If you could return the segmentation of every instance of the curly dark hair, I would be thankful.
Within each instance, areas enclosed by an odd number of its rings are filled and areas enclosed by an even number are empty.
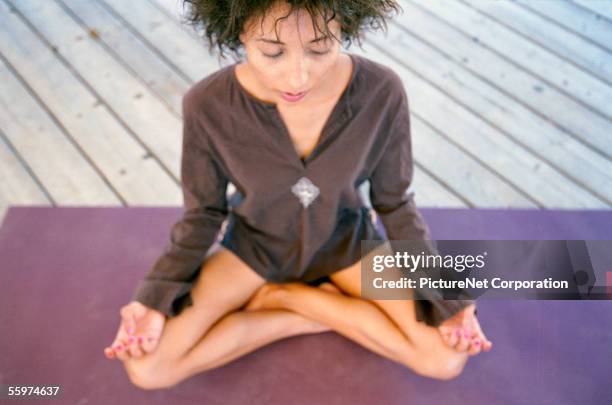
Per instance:
[[[301,0],[285,0],[291,7],[289,13],[275,21],[275,31],[278,39],[277,25],[278,20],[287,18],[296,9],[306,10],[310,14],[315,32],[319,32],[328,37],[332,37],[343,44],[351,45],[355,38],[361,48],[362,32],[369,28],[387,30],[386,19],[390,18],[393,11],[399,13],[402,9],[396,1],[386,0],[377,1],[355,0],[315,0],[311,1]],[[227,1],[183,0],[184,22],[192,26],[199,34],[203,31],[208,40],[210,54],[217,47],[222,58],[226,49],[231,50],[235,56],[240,57],[241,43],[239,37],[247,20],[253,17],[261,17],[262,23],[268,10],[280,0],[233,0]],[[327,27],[327,23],[336,17],[341,27],[341,39],[337,38]],[[317,22],[320,15],[326,23],[322,31]]]

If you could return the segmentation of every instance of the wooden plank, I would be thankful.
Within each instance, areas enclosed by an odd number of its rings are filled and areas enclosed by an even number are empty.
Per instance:
[[[58,54],[73,70],[100,98],[121,121],[136,135],[140,142],[146,145],[156,159],[159,159],[169,173],[178,181],[180,174],[181,131],[182,127],[180,118],[173,114],[163,102],[142,81],[140,77],[136,76],[105,51],[96,38],[89,35],[53,1],[38,2],[12,2],[12,4],[49,43],[56,49]]]
[[[1,130],[2,125],[0,123],[0,224],[2,224],[5,215],[9,207],[13,205],[34,205],[47,206],[52,205],[52,202],[47,196],[37,181],[27,165],[10,144]]]
[[[187,9],[182,0],[147,0],[156,6],[163,11],[172,18],[176,20],[177,22],[182,23],[185,17]]]
[[[416,162],[441,179],[473,206],[489,206],[506,207],[510,206],[533,207],[538,206],[534,201],[509,184],[496,173],[476,160],[456,145],[440,134],[438,130],[434,130],[430,122],[438,122],[439,118],[431,120],[427,118],[433,113],[436,117],[440,117],[443,101],[434,98],[436,93],[425,88],[424,84],[412,79],[405,69],[395,69],[408,89],[408,95],[411,105],[411,125],[413,144],[413,155]],[[394,68],[394,60],[381,53],[368,43],[364,43],[364,51],[355,48],[354,53],[361,55]],[[458,122],[453,122],[453,126],[459,126]]]
[[[60,204],[97,204],[120,205],[121,201],[105,181],[97,169],[86,159],[82,153],[33,98],[19,80],[14,76],[5,63],[0,61],[0,79],[3,89],[0,93],[0,119],[2,131],[18,153],[22,156],[54,201]]]
[[[548,51],[490,18],[461,3],[435,0],[423,3],[424,8],[435,14],[473,38],[477,38],[478,43],[498,53],[499,57],[509,60],[534,76],[554,86],[559,90],[608,118],[612,120],[612,87],[589,73],[553,53]],[[507,51],[512,48],[512,52]]]
[[[413,181],[409,191],[414,191],[415,195],[414,197],[416,205],[420,207],[460,207],[467,208],[469,205],[430,175],[417,164],[414,164],[414,172]],[[358,191],[364,204],[369,207],[373,206],[369,197],[370,184],[367,180],[359,187]]]
[[[414,113],[420,116],[432,126],[448,136],[452,142],[460,145],[501,177],[518,189],[524,190],[543,206],[572,207],[578,206],[597,207],[608,205],[562,175],[546,162],[525,150],[518,144],[499,132],[498,128],[491,125],[407,68],[403,61],[388,56],[376,55],[376,60],[383,62],[394,69],[403,79],[411,102],[411,108]],[[391,37],[379,48],[388,50],[391,55],[397,55],[404,51],[412,56],[407,63],[419,60],[421,69],[431,69],[430,76],[439,68],[426,57],[422,58],[419,52],[415,52],[397,37],[390,28]],[[489,100],[483,99],[476,103],[485,107]],[[452,160],[444,159],[444,164],[455,164]],[[375,44],[379,42],[369,37],[368,42]],[[438,65],[446,65],[445,60],[439,60]],[[523,127],[517,124],[517,131],[524,131]],[[461,86],[455,85],[457,93],[461,91]]]
[[[208,40],[203,38],[187,21],[188,5],[184,4],[183,0],[146,0],[165,14],[179,26],[184,31],[189,35],[208,52]],[[228,63],[232,63],[232,61],[221,59],[221,66],[224,66]],[[214,56],[218,54],[218,50],[215,48]]]
[[[15,68],[88,157],[100,170],[103,175],[127,204],[145,204],[149,203],[182,204],[182,197],[179,186],[155,159],[151,159],[147,151],[110,113],[84,85],[58,60],[53,52],[41,42],[15,14],[9,13],[4,3],[0,3],[0,36],[8,40],[0,42],[0,51]]]
[[[612,85],[612,64],[608,63],[610,56],[607,51],[586,41],[582,38],[571,33],[564,29],[552,24],[534,13],[528,12],[515,4],[506,1],[496,2],[468,0],[462,0],[463,2],[495,19],[499,23],[505,25],[515,30],[541,46],[570,60],[608,83]]]
[[[517,177],[517,181],[527,178],[536,177],[556,188],[558,183],[562,185],[570,179],[582,185],[579,188],[568,183],[561,187],[561,192],[568,195],[559,201],[568,200],[569,205],[574,198],[576,206],[597,206],[603,200],[612,198],[611,189],[607,186],[612,180],[612,162],[589,149],[547,120],[542,118],[493,86],[462,68],[458,68],[440,52],[405,32],[395,24],[390,24],[387,39],[368,38],[392,56],[401,69],[406,69],[442,91],[449,99],[454,100],[477,115],[479,119],[487,122],[495,128],[488,129],[483,138],[465,138],[477,135],[459,132],[459,137],[452,137],[464,145],[480,144],[480,146],[491,145],[489,149],[482,152],[484,160],[498,155],[500,149],[506,149],[507,154],[520,156],[510,159],[531,172]],[[531,154],[563,174],[564,178],[545,167],[543,172],[539,161],[523,161],[525,154]],[[506,136],[517,143],[506,143],[500,138]],[[594,195],[601,195],[597,201],[592,201]],[[402,57],[397,55],[410,55],[410,57]]]
[[[222,63],[208,53],[203,46],[203,40],[198,40],[190,35],[159,9],[147,1],[137,2],[118,0],[97,0],[104,3],[119,15],[136,31],[165,57],[167,62],[173,65],[193,81],[197,81],[231,62],[225,59]]]
[[[448,58],[497,87],[507,94],[539,114],[552,121],[566,131],[607,158],[612,158],[612,139],[609,135],[610,121],[586,108],[581,104],[566,96],[547,84],[505,60],[486,48],[474,46],[474,41],[436,17],[411,3],[402,3],[405,12],[396,18],[396,22],[402,25],[405,31],[443,52]]]
[[[505,207],[537,207],[538,205],[500,178],[498,174],[488,169],[479,162],[468,156],[461,149],[450,143],[436,131],[431,128],[423,119],[415,115],[412,122],[414,151],[419,157],[416,161],[420,164],[452,186],[455,191],[474,206]]]
[[[159,10],[177,25],[177,26],[191,37],[196,45],[202,48],[211,58],[215,58],[217,64],[222,67],[235,62],[229,58],[223,59],[218,58],[218,51],[216,48],[211,56],[208,47],[208,40],[203,38],[188,22],[187,19],[188,5],[184,4],[183,0],[147,0],[150,4]]]
[[[414,169],[413,189],[415,192],[415,201],[418,206],[439,207],[468,207],[469,205],[465,202],[455,193],[446,186],[442,185],[439,181],[426,172],[428,171],[421,168],[420,164],[415,164]]]
[[[606,20],[591,11],[580,6],[570,1],[564,0],[542,2],[538,0],[515,0],[519,4],[544,18],[552,20],[569,30],[578,34],[591,41],[610,52],[612,51],[612,22]]]
[[[94,30],[98,36],[101,43],[105,44],[107,50],[128,66],[142,78],[152,90],[165,100],[176,114],[181,115],[181,102],[182,96],[189,88],[191,81],[171,68],[159,54],[136,34],[128,28],[113,14],[96,2],[84,2],[80,0],[61,0],[66,9],[73,13],[87,31]]]
[[[578,4],[586,9],[590,10],[600,16],[605,18],[612,23],[612,2],[608,1],[600,0],[572,0],[572,2]]]

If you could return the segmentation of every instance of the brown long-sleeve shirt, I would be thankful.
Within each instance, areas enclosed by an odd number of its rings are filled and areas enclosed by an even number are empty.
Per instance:
[[[370,200],[390,240],[430,240],[429,229],[415,206],[412,193],[406,193],[413,179],[413,167],[408,100],[400,77],[390,69],[364,57],[349,53],[354,65],[350,81],[325,124],[318,144],[304,161],[299,157],[276,106],[253,97],[235,78],[235,64],[222,68],[193,85],[183,98],[183,136],[181,176],[185,207],[184,215],[171,229],[169,243],[148,274],[138,285],[132,298],[173,317],[192,303],[190,292],[208,250],[212,246],[225,219],[227,224],[221,244],[233,252],[269,282],[311,281],[353,265],[369,252],[361,252],[361,240],[385,240],[372,223],[370,210],[359,197],[358,187],[365,181],[370,181]],[[418,320],[436,326],[472,301],[445,300],[435,291],[421,291],[424,300],[415,301]],[[227,182],[234,184],[241,202],[230,208],[226,195]]]

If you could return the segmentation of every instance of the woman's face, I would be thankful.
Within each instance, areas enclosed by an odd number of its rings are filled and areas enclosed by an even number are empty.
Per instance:
[[[335,38],[327,38],[313,26],[310,14],[304,10],[295,10],[288,18],[279,20],[277,24],[278,41],[274,29],[274,23],[278,18],[286,15],[290,8],[287,3],[281,2],[268,11],[262,25],[260,18],[254,23],[247,22],[247,28],[240,37],[246,51],[249,68],[257,82],[274,102],[287,105],[299,105],[309,101],[318,99],[330,92],[330,85],[333,81],[333,75],[339,59],[340,44]],[[334,20],[328,24],[329,30],[340,39],[340,24]],[[284,93],[297,93],[307,92],[296,101]],[[319,17],[319,27],[323,27],[323,19]]]

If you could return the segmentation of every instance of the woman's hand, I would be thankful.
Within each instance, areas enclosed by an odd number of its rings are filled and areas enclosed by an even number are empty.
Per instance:
[[[120,309],[121,321],[117,334],[113,343],[104,349],[105,356],[110,359],[117,358],[123,361],[131,357],[141,357],[143,354],[151,352],[156,348],[165,324],[166,318],[163,313],[154,309],[148,307],[137,301],[132,301]]]
[[[468,350],[468,355],[473,355],[477,354],[482,350],[487,351],[491,350],[492,344],[486,337],[481,329],[477,318],[474,313],[476,308],[476,304],[471,304],[438,326],[438,330],[446,344],[460,351]]]

